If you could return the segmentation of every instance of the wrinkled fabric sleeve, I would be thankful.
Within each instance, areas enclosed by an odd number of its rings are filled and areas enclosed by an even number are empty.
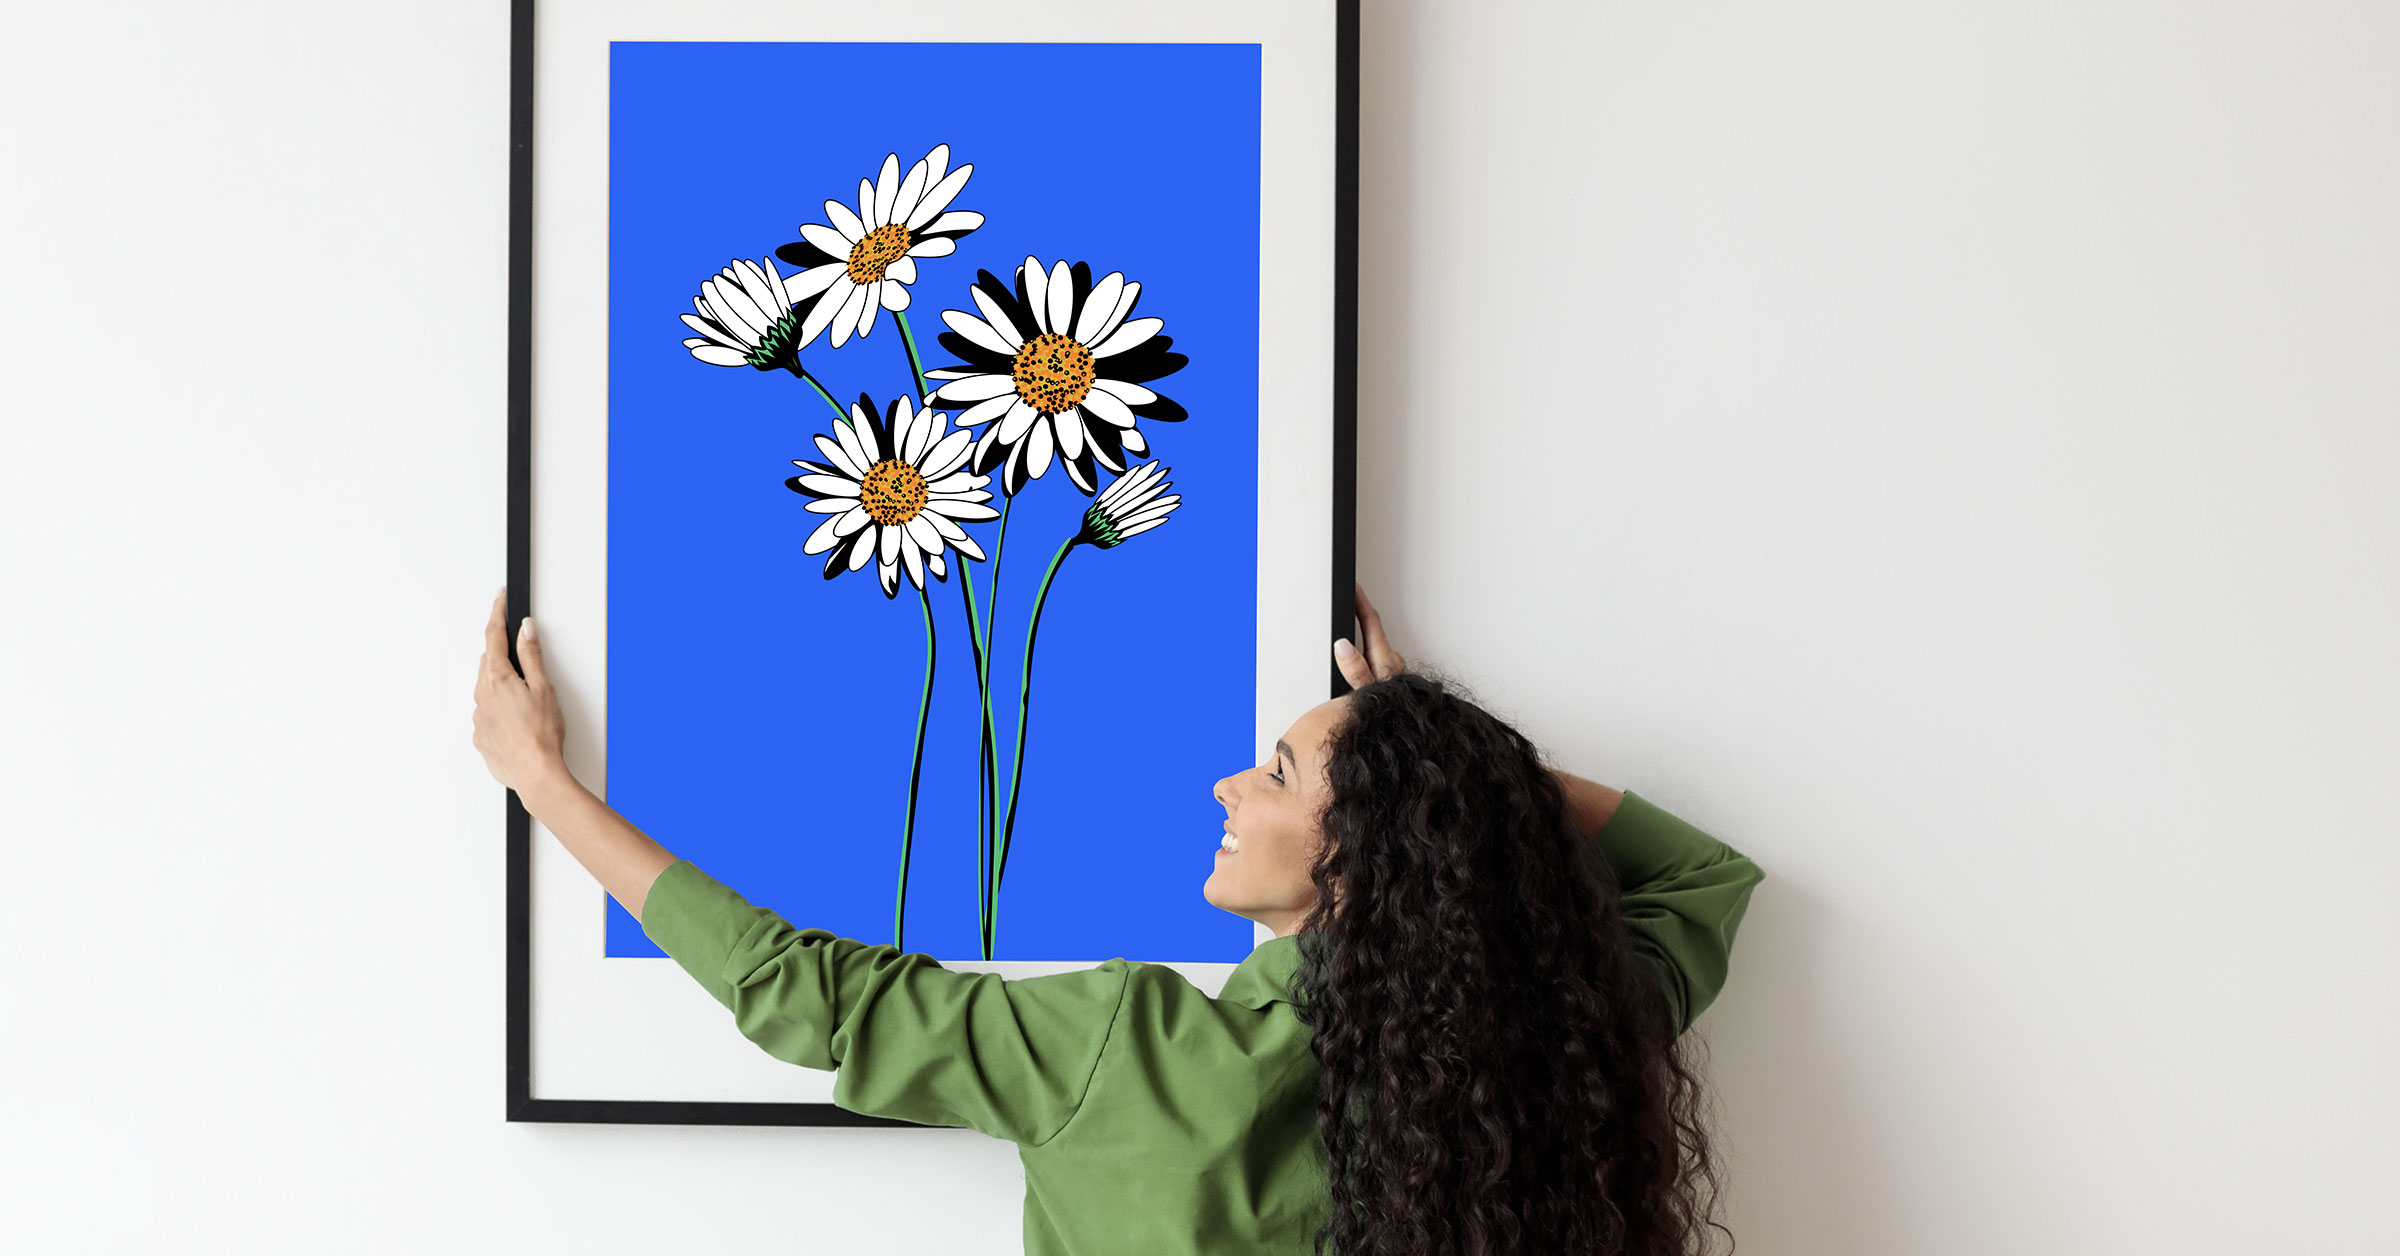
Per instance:
[[[1040,1143],[1063,1126],[1081,1103],[1122,1004],[1129,964],[1119,957],[1091,969],[1019,979],[946,969],[928,955],[836,936],[824,929],[798,928],[770,909],[755,905],[687,860],[678,860],[659,875],[644,901],[641,922],[644,932],[731,1013],[738,1031],[770,1055],[791,1064],[836,1072],[833,1102],[848,1110],[931,1125],[961,1126],[1018,1143]]]
[[[1596,841],[1620,889],[1620,908],[1634,935],[1637,959],[1664,995],[1677,1034],[1683,1033],[1714,999],[1727,978],[1734,939],[1754,888],[1765,876],[1750,858],[1628,789]]]

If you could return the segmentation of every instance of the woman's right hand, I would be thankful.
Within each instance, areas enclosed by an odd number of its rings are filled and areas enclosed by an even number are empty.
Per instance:
[[[1385,679],[1406,669],[1406,660],[1389,642],[1379,615],[1365,593],[1362,585],[1354,583],[1357,615],[1365,642],[1365,651],[1362,655],[1348,638],[1340,638],[1333,646],[1338,669],[1354,689],[1380,679]]]

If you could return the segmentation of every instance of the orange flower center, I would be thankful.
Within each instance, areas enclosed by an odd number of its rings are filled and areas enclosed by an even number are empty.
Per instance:
[[[1056,414],[1080,402],[1088,395],[1096,376],[1093,356],[1088,348],[1069,336],[1046,332],[1025,343],[1015,355],[1012,372],[1018,397],[1043,414]]]
[[[861,483],[860,504],[875,522],[887,526],[900,525],[915,517],[925,506],[928,500],[927,484],[921,473],[911,464],[898,460],[884,460],[871,467]]]
[[[881,280],[890,265],[906,254],[910,244],[909,233],[905,227],[895,223],[878,227],[869,232],[853,249],[847,263],[847,275],[851,281],[861,285]]]

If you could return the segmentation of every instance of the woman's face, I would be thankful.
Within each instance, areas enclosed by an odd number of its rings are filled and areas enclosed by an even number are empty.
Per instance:
[[[1225,842],[1214,857],[1214,869],[1202,888],[1205,899],[1215,907],[1263,923],[1279,937],[1293,932],[1315,901],[1310,869],[1322,837],[1315,818],[1327,798],[1324,742],[1343,717],[1348,695],[1312,707],[1290,726],[1266,762],[1217,781],[1213,795],[1226,812]]]

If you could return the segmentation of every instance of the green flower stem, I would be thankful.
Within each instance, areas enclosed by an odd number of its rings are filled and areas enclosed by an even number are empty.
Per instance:
[[[926,626],[926,671],[909,786],[908,804],[904,824],[898,890],[895,907],[894,947],[904,951],[903,932],[906,893],[914,822],[916,815],[925,739],[924,735],[932,695],[936,661],[934,623],[929,594],[920,586],[920,598]]]
[[[808,372],[795,361],[789,368],[794,375],[811,385],[834,411],[837,418],[846,419],[850,416],[816,377]]]
[[[1014,827],[1024,762],[1024,747],[1027,725],[1029,721],[1030,683],[1034,646],[1041,614],[1050,584],[1067,554],[1082,539],[1080,534],[1068,539],[1059,549],[1041,582],[1027,632],[1020,688],[1020,709],[1013,766],[999,853],[992,875],[991,891],[996,925],[997,896]]]
[[[996,879],[991,877],[984,857],[989,854],[997,820],[997,741],[992,722],[989,675],[989,663],[992,656],[991,635],[995,624],[1000,567],[1010,515],[1014,500],[1013,495],[1004,501],[999,530],[992,552],[989,591],[983,620],[981,656],[985,661],[982,688],[987,780],[992,790],[993,812],[981,834],[987,846],[979,855],[979,886],[991,886],[988,893],[978,891],[985,904],[980,922],[990,936],[992,914],[996,912]]]
[[[978,884],[988,884],[987,864],[991,854],[996,788],[995,739],[991,715],[988,659],[989,643],[988,628],[978,637],[976,610],[971,587],[971,566],[965,556],[960,554],[961,589],[974,656],[981,712],[981,745],[979,755]],[[920,357],[905,311],[893,312],[917,386],[917,405],[923,406],[929,393]],[[979,893],[979,926],[987,942],[983,958],[990,959],[989,946],[990,900]]]
[[[925,377],[920,358],[909,324],[904,311],[893,311],[911,367],[917,382],[917,404],[922,407],[929,391],[926,387]]]
[[[991,561],[991,589],[988,595],[984,623],[984,651],[987,657],[991,654],[991,635],[996,617],[997,596],[999,589],[999,570],[1004,551],[1010,513],[1015,499],[1013,495],[1005,498],[1000,520],[1000,526]]]
[[[986,882],[986,862],[990,854],[996,784],[995,747],[990,702],[989,671],[985,646],[978,634],[976,605],[971,586],[971,565],[965,554],[955,554],[961,577],[960,586],[978,685],[981,717],[981,739],[979,755],[978,870],[979,885]],[[979,900],[979,925],[988,937],[989,904]]]

